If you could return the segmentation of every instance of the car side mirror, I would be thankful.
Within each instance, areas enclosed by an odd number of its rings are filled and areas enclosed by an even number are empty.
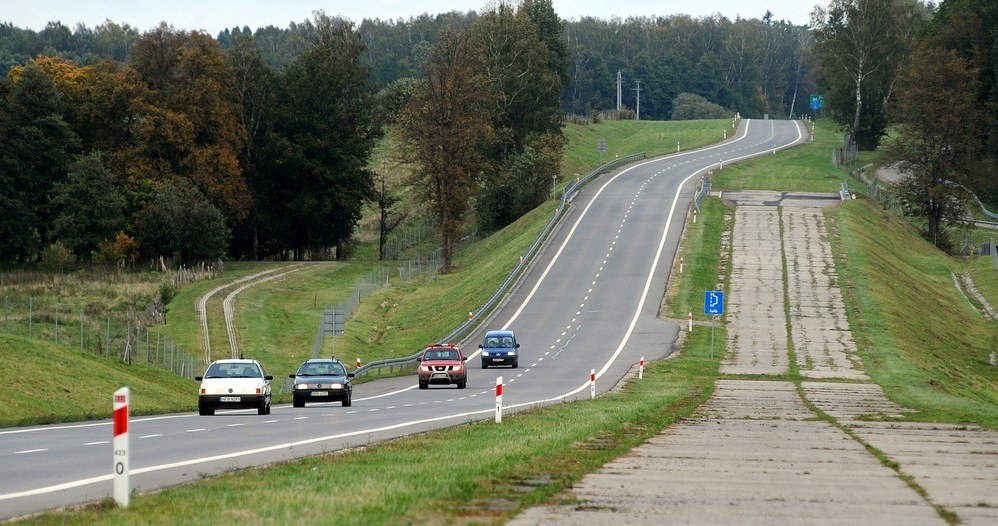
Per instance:
[[[480,349],[484,348],[483,344],[479,344],[478,347]]]
[[[203,380],[203,376],[196,376],[194,379],[197,381],[201,381]]]
[[[289,374],[288,377],[293,379],[296,378],[296,374]]]
[[[515,346],[515,348],[520,348],[520,344],[518,343],[516,343]]]
[[[462,356],[462,360],[460,361],[465,362],[467,361],[467,357]]]
[[[265,380],[273,380],[273,376],[271,375],[265,375]]]
[[[353,373],[348,373],[347,376],[349,378],[354,378],[355,376],[355,374]]]

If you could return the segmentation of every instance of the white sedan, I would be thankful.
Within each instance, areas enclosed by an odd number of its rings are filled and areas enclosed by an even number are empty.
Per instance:
[[[200,386],[198,406],[200,415],[205,416],[214,415],[216,409],[241,408],[256,408],[259,415],[271,414],[271,384],[272,376],[266,374],[263,367],[257,360],[243,359],[225,359],[215,361],[208,367],[203,376],[194,377],[201,382]]]

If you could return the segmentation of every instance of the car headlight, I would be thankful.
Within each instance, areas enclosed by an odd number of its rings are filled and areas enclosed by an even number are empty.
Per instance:
[[[459,364],[451,367],[451,370],[455,372],[460,372],[462,369],[463,371],[463,365]]]
[[[334,383],[330,385],[331,390],[332,389],[341,389],[343,388],[343,384],[339,383]]]
[[[423,372],[429,372],[430,370],[429,366],[421,364],[419,368],[420,371]]]
[[[485,357],[489,356],[489,352],[483,349],[482,352],[483,357]]]
[[[300,383],[295,385],[295,389],[307,389],[307,384],[303,383]]]
[[[513,356],[515,355],[515,351],[512,351],[512,350],[507,353],[509,356]]]

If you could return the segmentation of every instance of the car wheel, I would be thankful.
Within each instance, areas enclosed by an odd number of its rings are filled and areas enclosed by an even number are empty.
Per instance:
[[[481,369],[486,369],[488,368],[488,364],[484,361],[482,361]]]
[[[213,408],[209,406],[205,405],[199,404],[199,416],[213,416],[215,412]]]
[[[463,379],[465,380],[461,380],[458,384],[458,388],[461,389],[465,389],[467,384],[467,379]]]
[[[270,414],[270,405],[269,401],[264,401],[260,407],[258,409],[258,415],[266,415]]]
[[[516,361],[514,361],[512,367],[513,368],[515,369],[518,368],[518,360]]]
[[[297,407],[296,408],[305,406],[305,402],[303,400],[295,399],[293,401],[293,407]]]
[[[427,389],[428,387],[428,382],[419,382],[419,389]]]
[[[351,407],[352,403],[352,394],[348,393],[346,397],[343,401],[342,403],[342,407]]]

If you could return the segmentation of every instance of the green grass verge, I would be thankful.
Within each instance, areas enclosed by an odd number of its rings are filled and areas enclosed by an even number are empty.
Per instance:
[[[696,320],[702,320],[709,317],[704,315],[703,291],[718,290],[717,285],[726,283],[728,277],[718,272],[726,268],[724,255],[719,259],[722,249],[722,236],[725,230],[730,230],[731,224],[725,225],[725,205],[719,198],[709,197],[704,201],[696,223],[688,216],[684,232],[684,237],[678,256],[684,259],[682,273],[677,262],[669,279],[665,297],[666,310],[664,315],[675,319],[686,320],[691,312]]]
[[[130,413],[140,415],[191,410],[196,396],[196,385],[168,371],[156,367],[136,364],[130,365],[76,349],[47,342],[18,336],[0,335],[0,355],[3,359],[3,365],[0,369],[0,380],[6,387],[0,394],[0,427],[43,424],[110,417],[112,410],[112,393],[123,386],[129,386],[133,391]]]
[[[974,422],[993,428],[998,427],[998,374],[987,362],[996,334],[995,325],[976,312],[953,283],[952,273],[971,272],[979,288],[991,294],[998,290],[998,277],[988,257],[967,263],[951,258],[920,238],[912,226],[866,199],[846,203],[827,212],[837,254],[836,263],[850,317],[850,325],[868,372],[894,402],[921,411],[909,417],[914,420]]]
[[[715,171],[712,177],[712,190],[766,190],[820,192],[837,192],[842,181],[848,178],[851,185],[855,185],[855,180],[851,178],[846,170],[834,168],[830,161],[833,148],[841,146],[841,134],[837,134],[832,131],[829,123],[822,121],[812,127],[815,128],[814,139],[810,142],[781,152],[777,155],[766,155],[744,162],[725,166],[722,170]]]
[[[279,524],[305,522],[348,525],[449,523],[455,521],[481,524],[500,523],[524,507],[547,501],[591,471],[641,443],[690,412],[710,396],[719,361],[709,359],[709,330],[698,330],[691,334],[683,353],[671,359],[647,364],[644,379],[630,381],[621,390],[590,401],[564,403],[532,411],[505,415],[502,425],[484,421],[381,443],[358,450],[292,461],[264,469],[248,469],[133,498],[128,509],[115,509],[110,501],[73,511],[54,511],[26,520],[22,524],[241,524]]]
[[[716,120],[674,121],[610,121],[589,125],[567,125],[563,128],[567,143],[562,163],[561,174],[563,178],[572,178],[587,174],[599,166],[616,158],[642,152],[652,157],[676,152],[677,140],[682,151],[693,149],[719,142],[732,134],[732,120]],[[606,139],[607,150],[601,155],[596,146],[600,138]]]

